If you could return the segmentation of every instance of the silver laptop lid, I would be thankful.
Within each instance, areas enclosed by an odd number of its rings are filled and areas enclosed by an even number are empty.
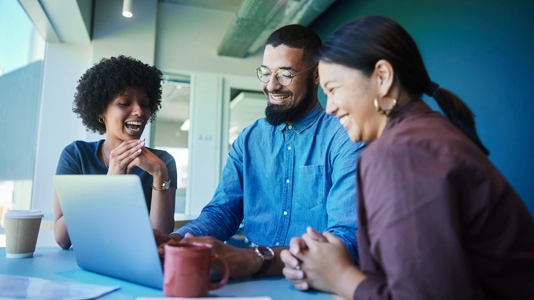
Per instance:
[[[140,179],[137,175],[54,175],[54,183],[74,251],[78,266],[86,270],[155,288],[162,289],[163,279],[162,269],[152,229]]]

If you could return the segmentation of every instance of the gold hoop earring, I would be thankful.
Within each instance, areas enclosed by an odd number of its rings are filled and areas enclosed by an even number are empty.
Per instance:
[[[392,102],[393,104],[391,108],[387,110],[385,110],[381,108],[378,102],[378,98],[375,98],[374,101],[374,105],[376,109],[378,112],[387,116],[389,116],[392,111],[396,108],[397,104],[397,100],[394,98],[392,98]]]
[[[104,119],[101,117],[99,117],[98,120],[99,123],[104,123]]]

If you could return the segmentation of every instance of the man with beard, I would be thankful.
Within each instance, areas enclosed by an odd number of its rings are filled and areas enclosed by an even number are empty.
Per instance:
[[[355,173],[356,161],[364,145],[351,142],[346,132],[335,117],[328,116],[318,101],[317,94],[319,79],[315,58],[322,44],[320,38],[312,31],[301,25],[288,25],[273,32],[266,43],[262,64],[256,71],[268,101],[265,113],[266,117],[258,120],[243,130],[232,146],[219,184],[212,200],[202,211],[199,217],[168,236],[156,232],[156,238],[162,254],[161,245],[171,239],[212,244],[214,252],[224,257],[228,263],[231,277],[236,278],[263,275],[282,275],[283,264],[278,254],[288,247],[291,237],[302,235],[308,226],[332,233],[343,240],[355,263],[358,259],[355,235],[357,224],[354,212],[356,208]],[[224,243],[237,232],[243,220],[245,236],[257,247],[253,248],[237,248]]]

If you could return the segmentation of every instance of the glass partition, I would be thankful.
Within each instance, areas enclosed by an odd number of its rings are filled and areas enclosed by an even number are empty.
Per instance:
[[[0,104],[2,108],[0,112],[0,129],[1,133],[0,154],[0,219],[3,225],[3,214],[10,209],[31,209],[32,188],[36,153],[37,130],[39,125],[39,117],[43,62],[45,47],[45,43],[42,37],[38,34],[33,25],[18,1],[0,1],[0,74]],[[0,225],[0,248],[5,244],[4,229]]]
[[[189,119],[190,83],[189,77],[172,75],[165,75],[164,78],[162,96],[162,106],[152,126],[152,144],[154,148],[161,149],[166,151],[173,156],[176,162],[178,176],[175,213],[185,213],[185,199],[188,177],[188,168],[189,156],[188,141]]]

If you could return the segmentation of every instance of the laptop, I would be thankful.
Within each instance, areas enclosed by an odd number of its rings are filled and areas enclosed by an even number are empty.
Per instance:
[[[152,228],[149,219],[149,215],[140,179],[137,175],[54,175],[54,183],[71,241],[78,266],[85,270],[162,290],[163,280],[163,272]]]

